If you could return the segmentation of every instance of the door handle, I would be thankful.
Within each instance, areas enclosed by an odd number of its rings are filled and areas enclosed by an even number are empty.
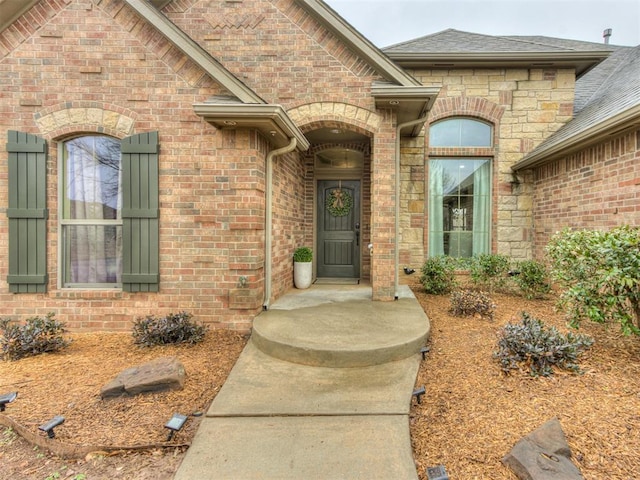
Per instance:
[[[355,225],[356,244],[356,246],[359,246],[360,230],[360,225],[361,224],[357,223]]]

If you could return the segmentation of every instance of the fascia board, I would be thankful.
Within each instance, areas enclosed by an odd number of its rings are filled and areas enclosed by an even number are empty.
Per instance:
[[[422,67],[433,68],[448,68],[477,66],[481,67],[524,66],[536,68],[542,68],[550,66],[571,67],[576,68],[579,75],[584,73],[610,56],[611,51],[591,51],[589,52],[498,52],[492,53],[446,52],[433,52],[427,53],[407,52],[387,53],[389,58],[403,67],[418,68]]]
[[[363,36],[326,4],[317,0],[294,0],[306,10],[315,18],[326,26],[364,60],[372,66],[382,75],[388,80],[405,86],[420,85],[417,80],[396,65],[379,49]]]
[[[541,149],[527,156],[515,164],[510,168],[514,171],[517,171],[535,167],[548,162],[556,158],[570,154],[588,147],[620,132],[631,128],[640,126],[640,105],[636,106],[597,124],[576,133],[565,140]]]
[[[396,112],[398,125],[408,122],[424,117],[433,106],[440,90],[440,87],[409,87],[382,85],[374,85],[372,88],[372,95],[376,102],[377,108],[387,108]],[[422,125],[417,125],[412,128],[410,135],[417,136],[422,128]]]
[[[201,103],[193,105],[194,113],[219,128],[254,128],[259,130],[277,146],[283,146],[289,143],[289,139],[296,137],[297,145],[300,150],[307,150],[310,146],[309,142],[288,115],[282,106],[266,104],[261,105],[253,104],[224,104]]]
[[[201,67],[215,80],[219,82],[242,102],[264,104],[264,100],[260,97],[218,62],[214,58],[160,12],[155,7],[143,0],[124,0],[128,5],[149,22],[179,49]]]

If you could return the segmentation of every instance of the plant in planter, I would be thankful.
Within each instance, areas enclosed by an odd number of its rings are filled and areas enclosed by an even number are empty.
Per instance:
[[[312,265],[313,255],[312,250],[308,247],[300,247],[295,250],[293,258],[294,258],[294,283],[296,288],[305,289],[311,285],[312,279]]]

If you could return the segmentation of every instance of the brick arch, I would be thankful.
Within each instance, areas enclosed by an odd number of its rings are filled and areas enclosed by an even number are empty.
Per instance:
[[[136,113],[125,108],[107,104],[97,104],[93,102],[66,102],[42,110],[35,115],[35,121],[43,136],[50,139],[58,139],[82,132],[89,132],[106,134],[118,138],[124,138],[132,133],[136,118]]]
[[[441,98],[437,99],[430,113],[430,124],[444,118],[455,116],[465,116],[483,119],[494,124],[498,124],[504,113],[504,107],[481,97],[472,97],[460,96],[462,97]]]
[[[299,127],[304,132],[306,132],[325,127],[345,128],[370,137],[379,130],[382,118],[378,113],[354,105],[336,102],[318,102],[299,106],[288,111],[289,116]]]

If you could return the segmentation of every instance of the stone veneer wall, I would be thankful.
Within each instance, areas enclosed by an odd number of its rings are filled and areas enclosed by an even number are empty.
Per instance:
[[[465,70],[419,70],[410,72],[425,85],[441,87],[441,91],[430,114],[429,123],[452,116],[470,117],[487,121],[494,125],[494,147],[481,149],[452,149],[448,148],[428,149],[428,124],[420,139],[402,141],[402,205],[406,206],[402,214],[401,265],[416,268],[422,264],[428,250],[428,221],[426,214],[428,163],[429,156],[481,155],[494,159],[492,251],[521,259],[531,258],[533,254],[532,207],[532,187],[521,178],[517,184],[509,167],[572,118],[575,80],[574,71],[565,69],[469,69]]]
[[[566,227],[578,229],[607,229],[622,225],[640,225],[640,129],[635,129],[568,156],[563,157],[533,169],[535,246],[535,258],[544,259],[544,250],[551,236],[556,232]]]

